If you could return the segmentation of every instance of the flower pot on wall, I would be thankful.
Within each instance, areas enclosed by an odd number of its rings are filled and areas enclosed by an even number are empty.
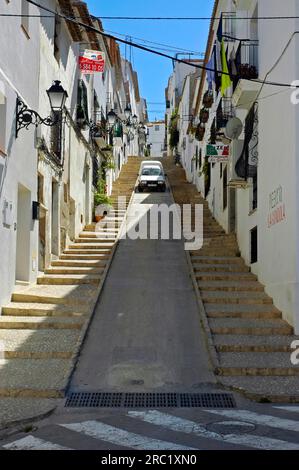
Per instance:
[[[208,91],[207,90],[203,97],[203,103],[206,109],[207,108],[211,108],[213,103],[213,96],[212,92]]]

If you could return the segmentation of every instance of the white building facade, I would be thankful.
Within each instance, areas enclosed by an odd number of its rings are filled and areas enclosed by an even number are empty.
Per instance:
[[[148,122],[147,125],[148,132],[147,137],[147,145],[149,149],[151,157],[156,157],[160,158],[164,156],[164,153],[166,149],[165,121],[156,121],[152,122]]]
[[[0,209],[0,260],[0,299],[5,302],[9,301],[11,293],[16,283],[23,283],[34,282],[38,273],[38,222],[32,218],[32,210],[33,202],[37,200],[37,151],[34,145],[34,126],[28,129],[21,129],[16,139],[16,100],[18,96],[29,109],[38,109],[39,97],[39,84],[38,80],[39,60],[39,22],[32,18],[11,17],[8,22],[7,18],[0,18],[0,39],[2,46],[0,56]],[[4,12],[10,14],[30,14],[35,15],[39,13],[37,8],[25,2],[11,2],[5,5]],[[14,41],[7,40],[14,37]]]
[[[0,39],[5,46],[0,51],[0,223],[0,306],[9,302],[16,285],[34,283],[38,275],[50,266],[51,260],[57,258],[64,250],[93,219],[94,193],[101,178],[105,182],[107,195],[111,194],[112,187],[129,155],[138,154],[139,138],[137,126],[131,143],[124,131],[124,125],[109,127],[107,115],[114,107],[122,120],[127,101],[126,85],[131,91],[130,99],[139,125],[140,113],[144,111],[139,94],[137,73],[124,78],[119,47],[115,40],[82,28],[57,16],[43,15],[39,18],[40,10],[26,1],[14,2],[5,2],[5,13],[25,16],[0,18]],[[91,17],[86,2],[67,0],[41,0],[41,5],[51,9],[77,18],[102,31],[101,20]],[[105,72],[94,75],[81,73],[78,64],[79,55],[86,49],[105,52]],[[21,128],[16,137],[16,101],[18,96],[23,104],[43,118],[50,118],[57,124],[49,126],[45,123]],[[55,81],[60,82],[68,96],[63,110],[57,114],[51,109],[47,91]]]
[[[198,189],[207,200],[214,216],[227,232],[236,232],[241,254],[282,313],[284,318],[299,332],[299,271],[298,244],[299,240],[298,181],[298,135],[296,131],[299,117],[299,108],[291,97],[296,91],[286,86],[299,77],[298,49],[299,45],[298,26],[299,4],[291,0],[287,2],[288,14],[292,19],[286,20],[278,35],[273,22],[258,20],[259,17],[285,16],[286,3],[275,0],[218,0],[215,4],[209,37],[205,60],[206,66],[214,55],[215,68],[219,71],[219,58],[217,64],[217,54],[223,38],[229,70],[231,74],[231,85],[221,94],[221,74],[216,73],[209,91],[206,72],[204,73],[196,96],[197,105],[191,133],[195,136],[199,152],[195,158],[196,164],[189,176],[197,185]],[[209,163],[206,151],[207,143],[229,144],[230,153],[227,163]],[[239,21],[237,17],[249,19]]]

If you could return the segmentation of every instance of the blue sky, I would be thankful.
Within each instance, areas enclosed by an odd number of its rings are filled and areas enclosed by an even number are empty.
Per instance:
[[[205,52],[209,21],[150,21],[140,20],[136,21],[124,20],[102,20],[105,30],[169,45],[194,51]],[[96,16],[211,16],[214,0],[153,0],[146,2],[139,0],[113,0],[104,2],[97,0],[87,0],[90,12]],[[168,78],[172,71],[172,61],[134,48],[132,54],[134,68],[138,72],[141,95],[147,99],[150,120],[163,118],[165,108],[164,104],[150,104],[154,103],[164,103],[164,93]],[[176,51],[170,52],[165,51],[166,54],[174,55]],[[127,47],[127,58],[130,58],[130,51]],[[125,54],[124,45],[121,52]],[[149,43],[144,46],[151,47]]]

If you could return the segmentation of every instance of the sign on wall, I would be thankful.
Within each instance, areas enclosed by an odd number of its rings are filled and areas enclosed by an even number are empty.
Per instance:
[[[273,191],[269,194],[269,205],[268,224],[268,228],[269,228],[285,220],[286,218],[286,210],[284,201],[283,196],[283,191],[281,186],[279,186]]]
[[[89,74],[100,73],[104,72],[105,66],[105,53],[100,51],[86,50],[84,52],[80,54],[79,59],[79,67],[81,72],[85,74]]]
[[[225,144],[220,143],[218,144],[208,144],[206,147],[206,156],[209,156],[208,161],[211,163],[223,162],[227,162],[228,161],[229,153],[229,145],[225,145]]]

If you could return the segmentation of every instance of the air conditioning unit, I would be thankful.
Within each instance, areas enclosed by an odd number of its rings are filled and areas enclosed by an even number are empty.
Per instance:
[[[229,158],[228,165],[228,186],[232,188],[244,188],[248,187],[248,183],[245,179],[238,176],[235,170],[235,166],[237,162],[241,155],[244,145],[244,140],[233,140],[231,143],[231,154]]]

